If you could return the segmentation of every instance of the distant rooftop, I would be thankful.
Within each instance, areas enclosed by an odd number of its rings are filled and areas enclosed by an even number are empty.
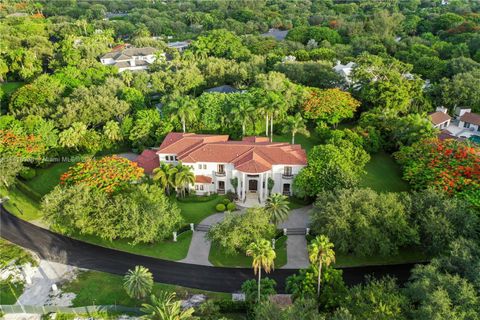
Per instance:
[[[217,93],[232,93],[239,92],[241,91],[229,85],[221,85],[223,86],[213,87],[215,88],[206,89],[205,92],[209,92],[212,93],[216,92]]]
[[[261,36],[266,37],[274,37],[276,40],[281,41],[285,39],[288,33],[288,30],[281,30],[276,28],[272,28],[266,33],[261,34]]]

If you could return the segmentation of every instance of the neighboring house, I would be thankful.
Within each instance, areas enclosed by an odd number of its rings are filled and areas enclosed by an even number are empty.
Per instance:
[[[208,89],[207,89],[203,92],[216,93],[232,93],[241,92],[241,90],[239,90],[229,85],[223,85],[221,86],[216,87]]]
[[[471,109],[460,109],[459,112],[459,122],[458,126],[469,130],[475,132],[480,132],[480,114],[473,113],[472,114]]]
[[[262,35],[260,36],[267,37],[274,37],[276,40],[281,41],[285,39],[288,33],[288,30],[282,30],[275,28],[270,28],[267,33],[260,34]]]
[[[435,112],[429,114],[430,120],[434,128],[442,129],[447,128],[450,124],[451,118],[448,114],[448,109],[447,109],[443,107],[438,107]]]
[[[157,154],[157,150],[147,149],[146,149],[135,160],[135,161],[138,165],[140,167],[144,169],[144,173],[147,174],[151,175],[152,174],[154,169],[159,167],[160,163],[159,162],[159,158]]]
[[[186,48],[187,49],[190,44],[191,41],[178,41],[176,42],[169,42],[167,45],[168,47],[177,49],[179,52],[183,52]]]
[[[356,65],[354,62],[350,62],[345,65],[341,64],[341,61],[337,61],[337,64],[333,67],[334,71],[343,77],[348,84],[352,84],[351,73],[353,69]]]
[[[115,47],[113,51],[106,54],[100,58],[101,63],[105,65],[112,65],[118,67],[120,73],[121,72],[126,70],[135,71],[140,70],[144,70],[148,69],[148,66],[156,60],[155,53],[159,50],[152,47],[137,48],[127,45],[125,46],[119,46]]]
[[[271,143],[267,137],[246,137],[241,141],[230,141],[228,135],[215,135],[173,132],[168,134],[156,153],[158,157],[158,162],[153,160],[153,150],[149,150],[138,162],[139,166],[146,165],[145,172],[150,171],[151,167],[160,163],[167,163],[175,165],[179,162],[192,168],[195,178],[195,183],[193,187],[197,195],[204,195],[213,193],[224,194],[230,191],[235,193],[235,189],[232,184],[232,179],[236,178],[238,182],[236,193],[241,201],[245,201],[247,197],[257,199],[261,204],[268,196],[268,182],[270,178],[274,181],[272,193],[282,193],[291,196],[293,180],[300,170],[307,165],[306,152],[298,145],[293,145],[286,143]]]

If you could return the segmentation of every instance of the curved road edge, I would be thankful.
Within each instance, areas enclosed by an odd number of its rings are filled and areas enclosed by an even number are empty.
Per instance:
[[[230,268],[205,266],[171,261],[128,253],[91,244],[67,237],[36,226],[13,215],[0,205],[0,236],[11,242],[35,252],[43,259],[66,264],[82,268],[123,275],[130,269],[137,265],[141,265],[149,268],[157,282],[211,291],[224,292],[238,292],[245,280],[254,278],[253,270],[249,268]],[[405,283],[408,279],[414,263],[406,264],[341,268],[346,285],[353,285],[363,282],[366,275],[372,275],[379,278],[388,275],[396,277],[399,284]],[[295,273],[298,269],[278,269],[267,275],[277,282],[277,292],[285,292],[285,281],[287,277]]]

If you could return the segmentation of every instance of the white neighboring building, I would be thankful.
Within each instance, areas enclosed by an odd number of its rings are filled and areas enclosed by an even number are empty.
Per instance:
[[[122,46],[115,50],[106,54],[100,58],[101,63],[105,65],[112,65],[118,67],[120,73],[121,72],[126,70],[135,71],[140,70],[144,70],[148,69],[148,66],[156,60],[155,53],[159,50],[152,47],[137,48],[129,46]]]
[[[263,203],[268,196],[268,179],[272,179],[274,183],[271,193],[281,193],[287,195],[292,195],[292,186],[294,178],[307,163],[306,152],[298,145],[292,145],[288,143],[270,143],[267,137],[246,137],[241,141],[228,140],[228,135],[215,135],[173,132],[168,134],[157,151],[158,159],[151,159],[157,163],[167,163],[176,164],[181,161],[183,165],[190,166],[195,174],[196,181],[193,187],[197,195],[205,195],[213,193],[223,194],[229,191],[236,192],[231,182],[235,177],[238,181],[237,194],[240,201],[246,201],[247,197]],[[138,166],[149,166],[140,162]]]
[[[192,41],[178,41],[174,42],[171,42],[167,43],[167,45],[169,48],[173,48],[179,50],[177,51],[182,52],[188,48],[191,42]]]
[[[447,128],[450,124],[451,118],[448,114],[448,109],[443,107],[438,107],[435,112],[429,114],[430,120],[434,128],[443,129]]]
[[[478,133],[480,132],[480,114],[473,113],[472,114],[471,109],[458,109],[459,122],[458,126],[466,129],[473,132]]]
[[[353,68],[357,65],[353,62],[350,62],[345,65],[341,64],[341,61],[337,61],[337,63],[333,68],[335,72],[336,72],[344,78],[348,85],[352,83],[351,75]]]

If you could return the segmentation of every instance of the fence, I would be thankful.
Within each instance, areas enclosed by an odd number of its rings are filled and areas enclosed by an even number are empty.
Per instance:
[[[22,313],[43,314],[54,313],[85,314],[90,314],[102,312],[128,313],[139,314],[141,313],[139,308],[127,307],[123,306],[111,305],[99,305],[79,307],[71,307],[49,306],[37,306],[15,305],[0,305],[0,311],[6,314],[11,313]]]

